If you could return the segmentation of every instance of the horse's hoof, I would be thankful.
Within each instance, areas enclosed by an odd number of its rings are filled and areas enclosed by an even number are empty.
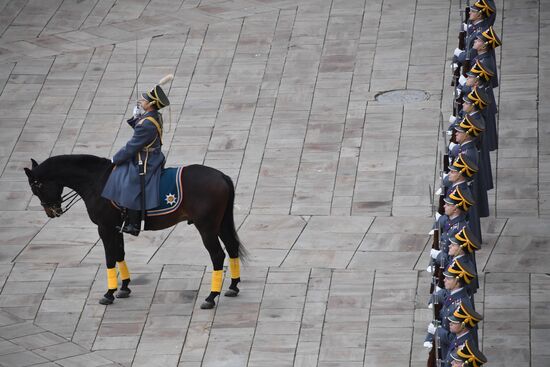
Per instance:
[[[131,290],[129,289],[121,289],[117,292],[116,297],[117,298],[128,298],[130,296]]]
[[[106,297],[102,297],[99,301],[100,304],[104,305],[108,305],[112,304],[114,300]]]
[[[211,301],[206,301],[202,303],[200,307],[202,309],[213,309],[215,306],[215,302]]]
[[[225,293],[224,296],[229,297],[236,297],[238,295],[239,291],[237,288],[237,290],[229,288]]]

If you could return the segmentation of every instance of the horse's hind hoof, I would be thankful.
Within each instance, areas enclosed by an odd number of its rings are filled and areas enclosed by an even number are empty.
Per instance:
[[[229,288],[224,294],[224,296],[229,297],[236,297],[238,295],[239,291],[238,289],[233,289]]]
[[[121,289],[117,292],[116,297],[117,298],[128,298],[130,296],[131,290],[129,289]]]
[[[105,305],[109,305],[113,303],[114,299],[111,299],[106,297],[102,297],[99,301],[100,304]]]
[[[215,302],[211,301],[206,301],[202,303],[200,307],[202,309],[213,309],[215,306]]]

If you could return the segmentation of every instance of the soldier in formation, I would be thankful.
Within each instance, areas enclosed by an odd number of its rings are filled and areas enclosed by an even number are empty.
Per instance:
[[[428,307],[433,310],[433,321],[429,324],[424,345],[430,352],[427,367],[481,366],[488,361],[478,346],[478,325],[484,317],[476,311],[474,297],[479,285],[475,253],[482,247],[480,218],[490,216],[487,194],[493,187],[490,153],[498,148],[497,105],[493,89],[498,87],[497,64],[494,50],[502,44],[494,27],[496,16],[496,6],[493,0],[477,0],[466,8],[464,21],[459,36],[459,46],[452,55],[453,79],[453,114],[450,118],[442,170],[441,187],[437,192],[440,204],[437,211],[433,231],[433,244],[430,253],[430,265],[427,270],[432,274],[431,294]]]

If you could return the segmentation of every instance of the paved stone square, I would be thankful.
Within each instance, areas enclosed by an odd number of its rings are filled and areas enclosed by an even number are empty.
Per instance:
[[[430,278],[427,273],[432,218],[429,189],[439,182],[440,118],[445,122],[452,109],[449,60],[457,43],[459,0],[0,0],[0,367],[191,366],[425,366],[427,353],[422,345],[431,313],[427,305]],[[550,2],[537,0],[515,2],[498,0],[497,29],[504,43],[497,51],[501,87],[494,91],[499,101],[499,149],[491,155],[495,189],[490,191],[491,217],[483,220],[483,247],[477,257],[481,288],[475,297],[476,307],[484,316],[479,341],[492,366],[550,366],[550,128],[547,117],[550,112]],[[251,259],[242,269],[241,294],[236,298],[221,298],[215,310],[200,310],[200,304],[210,290],[210,260],[194,227],[183,223],[163,231],[142,233],[139,238],[126,238],[127,261],[132,275],[132,295],[107,307],[97,304],[106,287],[103,245],[81,202],[60,218],[49,220],[29,188],[22,168],[53,155],[83,153],[109,157],[132,135],[124,119],[131,114],[137,92],[148,89],[169,72],[176,76],[166,89],[172,104],[165,114],[164,150],[169,166],[203,163],[228,173],[236,184],[235,221]],[[421,90],[430,97],[425,101],[401,104],[377,101],[378,93],[396,89]]]

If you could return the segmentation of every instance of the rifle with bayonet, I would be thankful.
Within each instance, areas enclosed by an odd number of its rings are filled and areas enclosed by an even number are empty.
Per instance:
[[[470,45],[465,44],[466,56],[466,57],[462,65],[462,75],[467,78],[467,74],[470,70],[471,66],[471,50]],[[467,0],[466,3],[466,7],[464,12],[465,16],[465,20],[464,22],[466,25],[467,30],[470,26],[470,22],[469,18],[470,10],[469,0]],[[468,32],[464,31],[465,37],[465,41],[466,39],[467,33]]]
[[[464,13],[464,19],[469,19],[469,7],[466,7],[465,10],[462,10],[462,0],[460,0],[459,5],[460,20],[458,38],[458,49],[462,50],[466,50],[466,37],[467,33],[463,26],[462,18]],[[453,87],[458,85],[458,80],[461,74],[460,65],[454,65],[453,75],[451,83]]]
[[[431,301],[433,313],[432,316],[432,322],[436,328],[439,326],[440,320],[439,314],[441,309],[441,305],[437,296],[435,293],[437,288],[439,285],[439,280],[442,274],[441,267],[436,267],[435,259],[431,258],[430,262],[430,266],[432,273],[432,278],[430,286]],[[434,334],[433,344],[428,356],[427,367],[441,367],[441,352],[439,338],[436,331]],[[440,248],[440,229],[441,231],[439,220],[436,220],[437,228],[435,228],[433,232],[432,249],[439,250]],[[435,215],[434,200],[434,196],[430,185],[429,187],[429,194],[432,211],[432,215]]]

